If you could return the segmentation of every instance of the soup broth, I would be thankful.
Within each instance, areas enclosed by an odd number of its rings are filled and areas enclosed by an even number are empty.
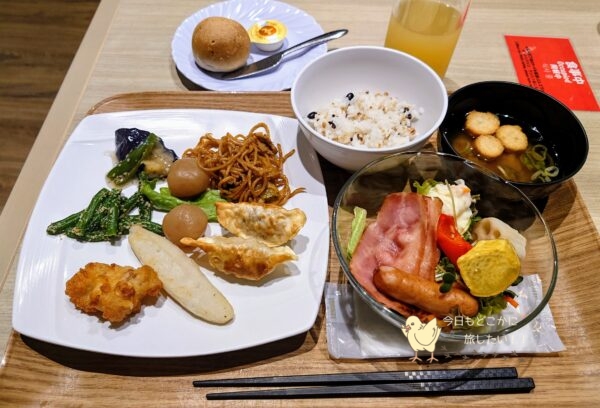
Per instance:
[[[462,157],[472,161],[492,171],[507,180],[519,182],[533,182],[532,178],[538,169],[531,169],[526,166],[522,159],[523,153],[504,152],[498,158],[491,160],[485,160],[479,156],[473,145],[475,139],[462,128],[449,138],[450,143],[454,150]],[[502,124],[519,124],[528,137],[528,149],[538,145],[544,146],[547,150],[546,166],[558,166],[556,154],[550,147],[544,144],[541,135],[536,131],[521,124],[499,115]]]

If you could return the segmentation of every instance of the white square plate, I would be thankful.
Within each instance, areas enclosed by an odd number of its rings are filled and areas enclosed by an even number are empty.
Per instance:
[[[24,239],[18,265],[13,306],[13,327],[19,333],[48,342],[74,348],[117,355],[144,357],[179,357],[204,355],[241,349],[270,342],[305,332],[314,324],[319,308],[326,276],[329,247],[329,219],[327,199],[317,155],[300,133],[296,120],[279,116],[231,111],[185,109],[169,109],[110,113],[88,116],[77,126],[64,147],[46,181],[33,212]],[[64,293],[66,281],[89,261],[140,266],[125,237],[115,243],[82,243],[64,236],[50,236],[45,231],[49,224],[86,207],[94,194],[106,184],[105,175],[112,166],[115,147],[114,136],[115,129],[135,127],[153,132],[180,155],[186,148],[195,146],[200,137],[209,132],[218,137],[230,132],[246,134],[257,122],[265,122],[270,128],[272,140],[281,144],[284,152],[296,149],[296,153],[287,160],[284,169],[292,188],[305,187],[307,191],[291,198],[284,207],[301,209],[307,214],[307,223],[290,245],[300,258],[296,261],[287,263],[259,282],[254,283],[235,279],[203,269],[210,280],[228,299],[234,308],[236,317],[227,325],[215,325],[193,317],[170,298],[161,295],[156,304],[143,306],[141,311],[118,327],[77,310]],[[136,185],[123,189],[123,195],[130,196],[135,191]],[[220,232],[219,224],[211,224],[207,234]],[[153,220],[160,222],[164,214],[155,211]]]

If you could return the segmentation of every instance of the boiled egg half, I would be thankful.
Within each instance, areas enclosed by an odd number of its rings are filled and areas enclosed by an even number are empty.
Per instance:
[[[265,51],[274,51],[280,48],[283,44],[287,34],[287,28],[282,22],[275,20],[263,20],[254,24],[247,30],[251,41],[258,49]]]

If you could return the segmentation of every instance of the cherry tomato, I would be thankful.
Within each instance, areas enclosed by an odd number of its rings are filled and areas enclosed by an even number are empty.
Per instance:
[[[467,241],[466,241],[457,229],[454,217],[445,214],[441,214],[437,226],[437,237],[436,235],[437,244],[442,251],[455,266],[458,258],[468,252],[473,246]]]

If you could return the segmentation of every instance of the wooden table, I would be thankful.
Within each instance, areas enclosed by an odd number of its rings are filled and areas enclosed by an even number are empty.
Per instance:
[[[115,95],[148,91],[189,91],[170,58],[170,45],[173,33],[182,20],[209,2],[181,0],[175,2],[135,0],[104,0],[98,10],[0,218],[0,324],[1,342],[9,345],[0,367],[0,405],[116,405],[127,401],[134,405],[218,405],[204,400],[204,392],[191,388],[191,380],[199,378],[425,368],[403,360],[336,361],[328,357],[323,309],[311,330],[305,334],[252,349],[215,356],[180,359],[140,359],[104,356],[50,345],[12,332],[10,324],[12,293],[20,241],[38,193],[53,162],[71,131],[95,105],[97,110],[131,109],[138,106],[126,96],[117,96],[112,103],[101,102]],[[544,214],[557,240],[561,271],[555,293],[550,303],[560,335],[567,347],[566,351],[550,355],[523,355],[494,358],[452,359],[441,364],[448,368],[515,365],[521,376],[533,376],[537,386],[533,394],[525,395],[410,399],[411,405],[517,404],[521,402],[533,405],[591,405],[600,401],[596,387],[600,370],[600,330],[594,319],[600,314],[596,291],[599,281],[594,266],[600,262],[600,240],[596,229],[600,224],[600,194],[596,181],[600,165],[600,113],[576,111],[590,138],[590,154],[586,165],[574,180],[552,196]],[[557,0],[506,1],[474,0],[460,41],[444,82],[449,92],[469,83],[484,80],[517,80],[504,41],[504,34],[540,36],[569,37],[594,91],[600,90],[600,56],[598,24],[600,20],[600,6],[596,0],[583,0],[565,3]],[[351,30],[348,35],[330,44],[330,48],[365,44],[382,45],[391,2],[380,0],[362,2],[305,0],[290,2],[314,16],[325,31],[343,27]],[[226,108],[255,110],[243,94],[221,94],[209,92],[193,92],[186,100],[197,107],[218,105]],[[267,96],[255,95],[251,98],[264,98],[264,111],[291,116],[287,93]],[[377,400],[362,398],[351,401],[358,406],[393,406],[400,402],[393,399]],[[325,164],[328,175],[328,194],[334,194],[339,181],[334,168]],[[334,400],[294,401],[294,405],[336,406],[341,402]],[[340,277],[337,262],[332,252],[328,279],[335,282]],[[259,402],[246,405],[281,406],[281,401]]]

